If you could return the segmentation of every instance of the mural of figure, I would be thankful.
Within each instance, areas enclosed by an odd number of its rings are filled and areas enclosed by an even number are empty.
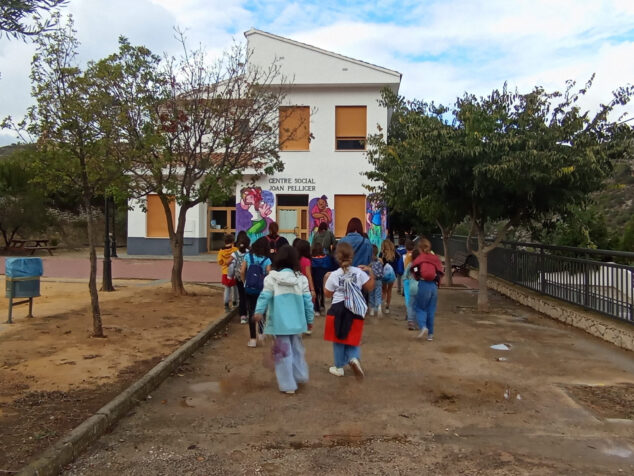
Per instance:
[[[251,241],[252,242],[265,235],[268,226],[269,216],[271,216],[274,199],[272,192],[268,191],[264,191],[259,187],[246,187],[240,190],[241,199],[237,206],[236,226],[238,231],[245,230]]]
[[[312,225],[311,229],[312,233],[316,232],[321,223],[326,223],[332,231],[333,219],[332,210],[329,208],[326,195],[322,195],[321,197],[312,199],[309,204],[309,207],[312,220]]]
[[[382,241],[386,238],[387,222],[387,216],[385,207],[380,202],[372,201],[367,201],[366,211],[367,210],[366,218],[368,233],[368,237],[371,243],[380,248]]]

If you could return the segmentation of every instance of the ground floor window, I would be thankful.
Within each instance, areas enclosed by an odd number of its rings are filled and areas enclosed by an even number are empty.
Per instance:
[[[308,204],[309,200],[308,195],[286,195],[280,194],[276,196],[277,202],[276,213],[277,211],[277,222],[280,228],[279,234],[287,239],[292,244],[296,237],[307,240],[309,239]]]
[[[335,195],[335,237],[341,237],[345,236],[348,223],[350,219],[354,217],[359,218],[366,228],[366,195]]]
[[[169,238],[169,234],[167,220],[164,207],[158,195],[152,194],[147,196],[146,203],[146,236],[153,238]],[[170,209],[173,223],[175,220],[175,203],[174,199],[170,199]]]
[[[214,252],[224,247],[224,237],[226,233],[236,234],[236,206],[233,198],[215,206],[208,206],[208,251]]]

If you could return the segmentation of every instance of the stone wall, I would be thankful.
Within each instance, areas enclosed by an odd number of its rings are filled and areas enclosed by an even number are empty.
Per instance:
[[[489,275],[488,280],[489,288],[501,293],[520,303],[548,316],[567,324],[583,330],[590,334],[628,350],[634,351],[634,325],[614,319],[550,297],[542,295],[533,291]],[[471,277],[477,279],[477,270],[471,272]]]

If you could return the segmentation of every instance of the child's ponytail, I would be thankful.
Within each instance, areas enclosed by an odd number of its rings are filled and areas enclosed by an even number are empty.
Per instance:
[[[349,243],[345,242],[341,242],[337,245],[335,253],[335,257],[340,266],[345,274],[348,270],[348,268],[352,265],[352,261],[354,256],[354,251],[352,247]]]

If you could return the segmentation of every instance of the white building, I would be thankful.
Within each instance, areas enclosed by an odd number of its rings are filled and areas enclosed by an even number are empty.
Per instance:
[[[245,176],[245,184],[236,188],[236,198],[228,203],[202,205],[187,214],[184,253],[192,255],[216,250],[224,245],[224,234],[246,230],[252,239],[266,233],[269,221],[278,221],[281,234],[291,241],[297,236],[307,239],[320,221],[326,221],[337,237],[343,236],[349,219],[356,216],[364,222],[370,238],[377,242],[385,232],[385,210],[377,210],[366,200],[367,192],[362,185],[368,181],[361,173],[370,167],[365,156],[365,137],[376,132],[379,125],[385,132],[388,124],[388,110],[378,104],[381,89],[388,87],[397,93],[400,83],[400,73],[295,41],[253,29],[245,33],[252,62],[265,68],[278,58],[284,76],[292,79],[292,87],[286,98],[287,105],[280,110],[280,133],[282,137],[290,130],[295,130],[293,140],[284,141],[280,155],[285,167],[284,173],[262,177],[253,184],[250,177]],[[163,210],[157,197],[149,195],[146,202],[147,214],[136,206],[128,215],[128,254],[171,254]]]

